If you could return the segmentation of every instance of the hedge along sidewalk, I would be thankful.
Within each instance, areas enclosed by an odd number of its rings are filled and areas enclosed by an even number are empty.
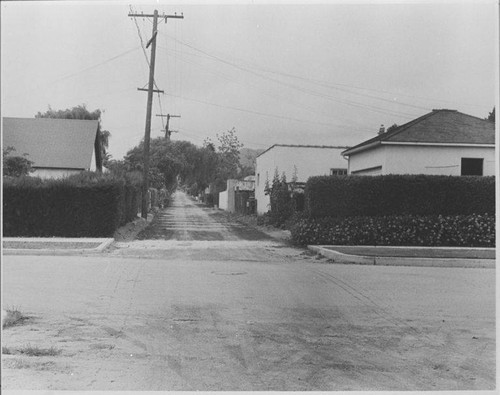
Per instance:
[[[468,248],[446,247],[409,247],[367,246],[344,246],[322,245],[309,245],[308,249],[328,258],[333,260],[336,263],[370,265],[403,266],[443,267],[458,268],[495,268],[496,262],[496,248]]]
[[[2,238],[2,250],[4,255],[69,255],[95,253],[100,253],[110,246],[114,239],[112,238]]]

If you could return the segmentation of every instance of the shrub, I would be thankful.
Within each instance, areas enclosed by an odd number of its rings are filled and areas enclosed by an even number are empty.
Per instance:
[[[104,175],[89,172],[85,172],[77,175],[58,180],[41,180],[37,178],[25,177],[5,180],[3,187],[3,228],[5,236],[44,237],[60,236],[71,237],[110,237],[118,227],[130,221],[136,217],[140,190],[140,185],[137,178],[132,175],[127,177],[118,177],[110,174]]]
[[[336,217],[406,215],[468,215],[476,213],[495,214],[495,177],[467,177],[416,175],[389,175],[385,176],[331,176],[311,177],[306,184],[305,193],[305,211],[312,218],[329,217]]]
[[[272,224],[279,227],[283,226],[293,213],[291,195],[289,191],[284,174],[281,181],[273,181],[273,185],[270,191],[270,204],[271,208],[270,213],[270,219]]]
[[[292,242],[296,245],[315,245],[322,244],[345,245],[380,245],[403,246],[448,246],[471,247],[495,247],[495,214],[471,215],[453,215],[449,216],[433,215],[427,216],[407,215],[376,217],[362,217],[340,218],[331,217],[319,219],[311,218],[300,218],[291,229]]]
[[[271,223],[270,212],[267,212],[262,215],[257,216],[257,218],[256,222],[258,226],[266,226],[271,225]]]

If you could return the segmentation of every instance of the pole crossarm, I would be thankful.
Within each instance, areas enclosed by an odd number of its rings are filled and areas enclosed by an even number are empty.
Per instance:
[[[138,91],[145,91],[149,92],[149,89],[143,88],[137,88]],[[154,90],[153,88],[152,92],[157,93],[164,93],[164,91],[162,90]]]
[[[181,116],[180,115],[176,115],[166,114],[167,115],[161,114],[156,114],[157,117],[162,117],[173,118],[173,117],[177,118],[181,118]]]
[[[162,14],[164,15],[158,15],[159,18],[164,18],[165,20],[169,18],[184,19],[184,18],[183,14],[179,15],[173,14],[175,15],[166,15]],[[128,14],[129,17],[141,17],[154,18],[154,14]]]

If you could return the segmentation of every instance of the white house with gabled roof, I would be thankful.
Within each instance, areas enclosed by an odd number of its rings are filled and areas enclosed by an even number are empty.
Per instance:
[[[16,118],[4,117],[2,125],[3,148],[11,147],[15,149],[12,155],[21,156],[27,153],[27,159],[33,162],[32,167],[35,171],[29,175],[44,178],[61,178],[88,170],[93,171],[102,169],[102,162],[100,148],[100,137],[98,131],[98,120],[57,119],[49,118]]]
[[[460,176],[464,175],[491,176],[495,175],[495,126],[493,122],[462,113],[455,110],[442,109],[433,111],[388,132],[381,133],[375,137],[350,148],[342,153],[348,160],[348,174],[353,175],[419,174]]]
[[[287,181],[291,182],[294,176],[299,183],[305,183],[309,177],[316,176],[338,174],[347,174],[347,160],[342,156],[342,152],[349,147],[343,146],[303,145],[295,145],[275,144],[257,156],[256,161],[255,186],[255,197],[257,201],[257,214],[263,214],[270,210],[269,206],[270,202],[269,196],[265,193],[266,182],[271,186],[276,170],[280,176],[285,173]]]

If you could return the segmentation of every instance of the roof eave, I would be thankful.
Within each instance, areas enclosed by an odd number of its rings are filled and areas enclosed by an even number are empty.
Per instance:
[[[489,148],[494,148],[496,144],[492,143],[468,143],[438,142],[409,142],[387,141],[383,141],[382,144],[387,145],[398,145],[421,146],[437,146],[460,147],[468,147]]]
[[[349,156],[355,153],[358,153],[375,147],[381,145],[382,142],[379,140],[376,141],[362,146],[355,147],[351,149],[349,149],[341,153],[342,156]]]

